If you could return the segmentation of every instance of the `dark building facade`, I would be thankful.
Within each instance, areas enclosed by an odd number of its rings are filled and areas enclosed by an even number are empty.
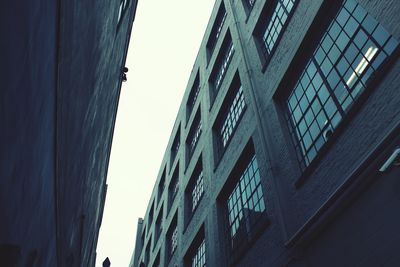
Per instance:
[[[144,218],[139,220],[136,243],[130,266],[313,266],[397,266],[400,259],[398,251],[400,215],[397,211],[400,204],[400,94],[398,86],[400,82],[399,42],[400,38],[400,2],[388,0],[381,1],[353,0],[336,1],[324,0],[217,0],[192,71]]]
[[[119,96],[129,41],[137,4],[137,0],[105,1],[17,1],[5,0],[0,5],[0,113],[1,129],[0,141],[0,266],[49,266],[95,266],[97,240],[102,217],[107,186],[106,177]]]

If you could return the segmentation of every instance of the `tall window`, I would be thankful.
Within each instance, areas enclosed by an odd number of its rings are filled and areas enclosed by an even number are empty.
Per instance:
[[[196,178],[195,183],[191,192],[192,202],[191,201],[192,205],[191,211],[193,212],[195,210],[199,203],[204,193],[204,189],[203,172],[201,169],[197,174],[196,172]]]
[[[178,164],[174,171],[173,175],[170,182],[169,189],[169,209],[171,208],[174,201],[179,191],[179,166]]]
[[[205,240],[203,239],[196,251],[195,255],[192,257],[191,262],[192,263],[191,266],[194,267],[205,267],[206,265],[205,245]]]
[[[287,119],[290,126],[292,138],[296,147],[298,158],[302,169],[308,166],[348,112],[355,101],[368,85],[373,75],[385,59],[389,57],[398,45],[398,41],[391,36],[385,29],[354,0],[345,0],[341,6],[338,12],[330,24],[287,99],[286,104],[288,111]]]
[[[170,254],[172,255],[175,251],[178,245],[178,229],[176,225],[175,228],[173,230],[171,237],[169,241],[170,241],[170,245],[171,249]]]
[[[172,166],[177,155],[180,147],[180,126],[179,126],[173,142],[171,148],[171,160],[170,165]]]
[[[191,114],[197,99],[200,91],[200,81],[199,72],[198,72],[195,79],[189,95],[187,103],[187,120],[189,120]]]
[[[154,204],[154,202],[153,200],[148,216],[148,226],[150,227],[148,227],[150,230],[151,225],[153,221]],[[147,231],[149,232],[151,231]]]
[[[203,174],[202,157],[201,155],[196,165],[188,183],[187,187],[185,191],[185,202],[186,216],[187,220],[185,220],[187,226],[190,220],[201,200],[204,194],[204,181]]]
[[[166,248],[167,264],[169,261],[172,257],[178,246],[178,235],[177,218],[177,214],[176,212],[167,233],[166,246]]]
[[[223,147],[225,147],[230,139],[242,114],[246,104],[245,103],[242,86],[241,86],[236,89],[236,93],[230,106],[225,115],[219,132]]]
[[[161,199],[161,197],[165,187],[165,181],[166,171],[166,167],[165,167],[160,180],[158,187],[158,203]]]
[[[227,14],[223,3],[221,3],[221,5],[218,11],[213,27],[211,31],[209,39],[207,43],[207,48],[209,52],[210,56],[211,55],[219,38],[221,34],[224,23],[226,19]]]
[[[145,253],[145,257],[144,260],[145,264],[148,265],[150,258],[150,250],[151,240],[151,236],[148,241],[148,243],[146,247]]]
[[[225,41],[216,60],[211,76],[211,81],[214,87],[214,96],[219,89],[226,74],[228,68],[233,56],[234,52],[234,46],[231,38],[229,34],[228,35]]]
[[[248,248],[248,244],[258,237],[261,231],[267,222],[266,211],[258,164],[252,143],[246,149],[233,170],[230,178],[229,185],[225,192],[226,196],[223,200],[223,205],[226,211],[227,219],[227,227],[230,244],[230,248],[232,260],[239,254]]]
[[[155,233],[153,245],[153,249],[155,248],[159,238],[162,231],[163,219],[163,207],[161,206],[159,213],[159,215],[157,216],[155,228]]]
[[[225,148],[232,137],[235,131],[245,109],[246,105],[245,101],[242,86],[238,74],[236,74],[234,78],[230,88],[227,96],[222,106],[220,113],[217,118],[216,123],[214,127],[215,134],[218,140],[219,156],[221,156],[222,152]]]
[[[187,164],[193,154],[201,135],[202,131],[201,112],[200,108],[199,108],[194,119],[188,135],[187,142],[186,140],[188,151],[188,159]]]
[[[205,232],[204,225],[202,225],[199,230],[191,244],[184,258],[184,266],[187,267],[205,267],[206,265],[206,249],[205,236]]]
[[[283,33],[284,29],[288,23],[289,19],[293,13],[296,0],[275,0],[273,1],[267,1],[264,9],[257,24],[256,31],[256,35],[258,36],[260,43],[261,51],[264,56],[265,60],[268,61],[276,46]]]
[[[140,255],[144,247],[146,234],[146,226],[144,225],[143,231],[141,235],[141,243],[139,255]]]

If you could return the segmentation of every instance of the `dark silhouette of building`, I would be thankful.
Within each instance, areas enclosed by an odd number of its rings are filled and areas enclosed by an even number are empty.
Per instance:
[[[130,266],[260,266],[318,267],[357,266],[397,266],[400,261],[398,250],[400,215],[398,211],[400,204],[400,66],[399,55],[400,25],[400,1],[358,0],[331,1],[327,0],[217,0],[190,77],[144,218],[139,220],[135,249]]]
[[[101,1],[17,1],[5,0],[0,5],[0,119],[2,127],[0,137],[0,266],[50,266],[95,266],[96,248],[107,188],[106,177],[115,120],[129,41],[137,4],[137,0]]]
[[[108,257],[103,261],[103,265],[102,263],[103,267],[110,267],[111,263]]]

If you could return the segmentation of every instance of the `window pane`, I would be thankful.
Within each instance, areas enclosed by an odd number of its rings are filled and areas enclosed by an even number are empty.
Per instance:
[[[215,69],[216,69],[215,76],[213,79],[214,81],[214,88],[217,92],[222,84],[223,80],[233,56],[234,52],[234,47],[231,39],[229,39],[229,42],[225,49],[221,51],[222,53],[222,57],[216,62]]]
[[[242,172],[238,181],[229,195],[227,201],[227,209],[229,221],[228,223],[231,240],[231,249],[234,250],[243,242],[250,241],[253,229],[260,219],[260,215],[265,212],[265,206],[257,161],[255,156],[253,155],[243,172]],[[233,202],[231,201],[236,198],[238,202]]]
[[[193,84],[191,91],[188,98],[187,104],[188,114],[188,118],[189,118],[191,111],[192,111],[198,97],[200,90],[200,82],[199,73],[198,73]]]
[[[264,53],[265,57],[268,58],[276,45],[277,40],[282,33],[282,30],[287,22],[290,15],[293,9],[296,0],[277,0],[275,8],[271,16],[266,19],[265,26],[261,33]]]
[[[212,29],[210,35],[207,45],[207,47],[211,52],[213,51],[218,40],[221,34],[224,23],[226,19],[227,14],[225,8],[223,4],[221,4],[221,6],[219,10]]]
[[[202,132],[202,125],[201,121],[200,114],[198,114],[195,119],[191,128],[188,139],[189,149],[189,158],[193,155],[194,151],[199,140]]]
[[[306,68],[301,75],[292,92],[287,99],[289,116],[289,125],[293,128],[292,135],[296,148],[301,154],[299,158],[300,165],[305,167],[315,158],[319,150],[330,135],[327,131],[334,131],[355,100],[364,90],[368,80],[385,59],[391,54],[398,45],[398,41],[394,38],[354,0],[346,0],[333,20],[327,30],[309,61]],[[315,72],[309,66],[315,67],[317,74],[312,78],[311,83],[304,82],[305,73]],[[303,89],[308,97],[314,96],[314,90],[318,90],[314,100],[308,98],[308,102],[302,97]]]
[[[204,192],[203,172],[202,170],[201,170],[197,177],[196,181],[192,190],[192,212],[194,211],[198,204]]]
[[[204,239],[203,239],[196,251],[196,252],[192,258],[192,262],[191,260],[192,265],[190,266],[195,267],[204,267],[206,266],[205,241]]]
[[[218,130],[219,134],[220,142],[223,148],[225,148],[232,136],[235,130],[242,115],[246,105],[244,97],[243,90],[241,84],[236,90],[235,88],[236,93],[233,94],[233,98],[228,107],[226,111],[221,111],[225,113],[221,119],[221,125]]]

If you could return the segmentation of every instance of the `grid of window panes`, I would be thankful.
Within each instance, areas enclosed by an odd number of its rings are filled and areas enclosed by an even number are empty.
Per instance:
[[[165,186],[165,180],[166,170],[164,169],[162,176],[159,183],[158,190],[158,201],[160,201],[162,193],[163,193]]]
[[[218,66],[218,70],[215,75],[214,81],[214,85],[215,91],[218,91],[222,83],[224,77],[227,71],[229,65],[234,53],[234,47],[233,43],[231,39],[229,39],[229,42],[224,51],[223,57],[218,63],[217,61]]]
[[[225,116],[222,120],[223,122],[219,131],[220,135],[220,139],[222,142],[222,146],[225,147],[232,136],[240,119],[246,105],[243,92],[242,86],[239,86],[239,87],[233,100],[229,107],[229,108]]]
[[[149,220],[148,218],[148,224],[151,225],[153,220],[154,203],[155,202],[153,202],[150,209],[148,216]]]
[[[231,240],[231,248],[235,249],[240,243],[249,241],[253,226],[260,220],[261,216],[265,211],[265,204],[262,190],[258,165],[255,155],[254,155],[243,172],[239,180],[230,194],[227,200],[227,206],[229,222],[229,228]]]
[[[203,240],[197,249],[197,250],[194,256],[192,257],[191,264],[192,267],[204,267],[206,266],[206,262],[205,245],[205,241],[203,238]]]
[[[173,142],[171,149],[171,165],[173,164],[174,160],[175,159],[180,147],[180,127],[178,127],[178,131],[176,136]]]
[[[262,33],[263,43],[263,51],[264,55],[268,58],[275,46],[280,35],[283,31],[282,30],[287,22],[289,17],[294,9],[293,8],[296,0],[276,0],[276,6],[268,23],[265,24],[265,28]]]
[[[171,206],[172,204],[172,203],[178,193],[179,189],[179,185],[178,170],[176,170],[172,179],[170,187],[171,193]]]
[[[203,172],[201,169],[197,177],[196,181],[194,185],[191,193],[192,197],[192,212],[193,212],[199,203],[202,196],[204,192],[204,185],[203,176]]]
[[[218,12],[213,28],[212,28],[208,43],[207,44],[208,49],[212,52],[213,51],[218,40],[221,34],[224,23],[226,19],[227,15],[225,8],[223,4],[221,4],[221,6]]]
[[[287,100],[287,105],[289,113],[288,120],[302,169],[309,165],[360,94],[364,91],[372,75],[386,58],[391,55],[398,45],[398,41],[391,36],[385,29],[354,0],[346,0],[343,4],[319,43]]]
[[[141,238],[141,242],[143,248],[145,241],[146,227],[147,226],[145,226],[142,233]]]
[[[198,97],[200,90],[200,86],[199,75],[198,73],[196,77],[190,93],[189,96],[187,105],[188,109],[188,114],[190,115],[191,112],[195,104]],[[189,116],[187,117],[189,118]]]
[[[189,156],[191,156],[192,155],[200,137],[202,130],[202,125],[200,116],[198,115],[195,120],[192,127],[191,132],[189,136]]]
[[[155,232],[155,238],[153,244],[153,249],[154,249],[157,243],[159,238],[162,231],[163,219],[163,207],[161,207],[159,214],[156,221]]]
[[[176,180],[173,187],[173,194],[172,198],[174,199],[176,196],[179,190],[179,183],[177,178]]]
[[[178,245],[178,229],[176,225],[172,233],[170,241],[170,255],[172,256],[176,249]]]

